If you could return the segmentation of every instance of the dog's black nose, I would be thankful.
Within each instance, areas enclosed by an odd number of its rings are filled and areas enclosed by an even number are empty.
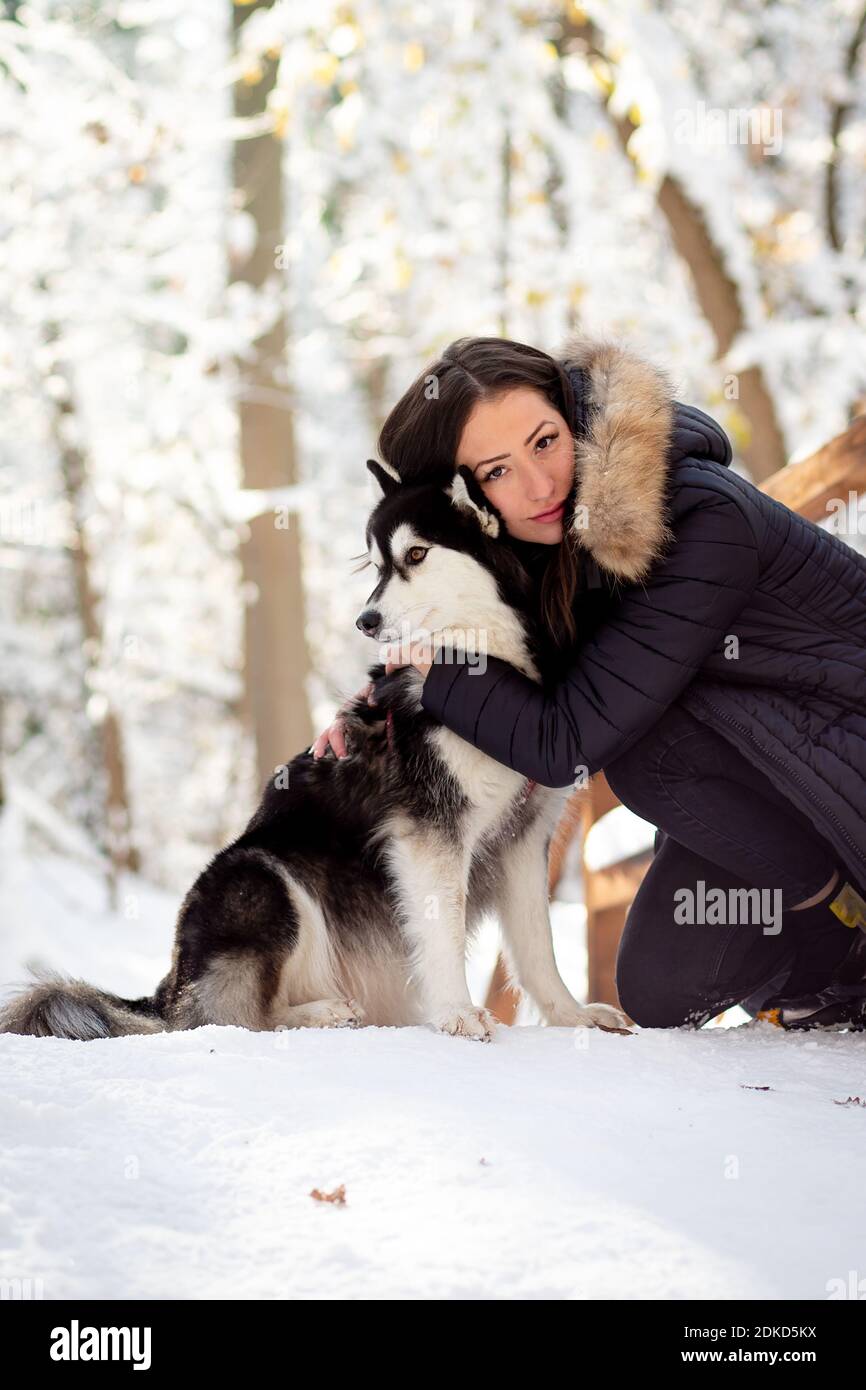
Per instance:
[[[365,609],[356,620],[356,625],[360,631],[369,636],[375,636],[381,625],[382,618],[380,613],[374,609]]]

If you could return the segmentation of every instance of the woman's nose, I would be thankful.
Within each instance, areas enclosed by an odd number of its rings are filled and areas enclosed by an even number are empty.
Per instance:
[[[544,467],[538,464],[533,464],[528,467],[525,477],[525,486],[528,499],[533,502],[544,502],[552,497],[555,493],[555,484]]]

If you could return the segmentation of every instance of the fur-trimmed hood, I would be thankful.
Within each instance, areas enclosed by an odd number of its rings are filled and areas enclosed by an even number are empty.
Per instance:
[[[626,581],[640,581],[673,540],[665,504],[670,464],[691,452],[723,464],[731,463],[731,447],[726,435],[708,415],[674,401],[674,386],[667,372],[623,344],[576,333],[569,336],[555,355],[569,372],[575,394],[576,488],[571,527],[578,544],[589,552],[601,568]]]

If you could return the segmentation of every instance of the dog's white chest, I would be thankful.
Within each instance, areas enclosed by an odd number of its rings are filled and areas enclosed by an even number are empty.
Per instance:
[[[501,821],[527,781],[523,775],[499,763],[445,727],[441,727],[436,733],[440,756],[472,805],[467,824],[467,838],[471,841],[482,836]]]

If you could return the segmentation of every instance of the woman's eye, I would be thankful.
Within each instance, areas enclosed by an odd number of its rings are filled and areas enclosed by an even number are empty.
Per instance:
[[[486,482],[491,481],[496,481],[503,475],[504,469],[503,465],[498,464],[482,477],[482,481]],[[558,438],[558,433],[554,432],[540,437],[536,442],[536,449],[543,443],[549,444]],[[549,452],[548,447],[540,451],[543,452]]]
[[[410,564],[417,564],[422,561],[427,552],[427,548],[418,546],[411,548],[406,552],[405,561]]]

